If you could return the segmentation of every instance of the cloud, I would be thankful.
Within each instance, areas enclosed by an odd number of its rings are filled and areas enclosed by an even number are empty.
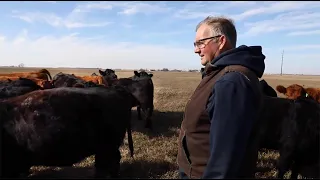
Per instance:
[[[123,7],[123,10],[117,13],[127,15],[132,15],[136,14],[141,13],[148,15],[158,13],[165,13],[171,10],[172,9],[166,6],[166,5],[162,3],[163,4],[158,3],[150,4],[143,2],[136,3],[130,2],[132,3],[127,3],[121,7]]]
[[[173,15],[174,18],[189,20],[200,20],[210,15],[214,16],[219,15],[226,15],[231,18],[234,19],[239,26],[244,26],[245,33],[239,33],[239,38],[264,34],[268,33],[288,31],[297,31],[300,33],[294,33],[289,35],[318,34],[316,30],[320,25],[318,21],[320,14],[318,10],[320,6],[319,2],[289,2],[291,1],[283,2],[257,2],[243,1],[221,2],[203,2],[199,1],[197,2],[191,2],[186,4],[176,11]],[[300,30],[311,31],[307,33],[301,33]]]
[[[113,5],[108,2],[95,2],[91,3],[87,3],[78,5],[74,8],[73,13],[84,12],[89,12],[93,10],[111,10],[113,7]]]
[[[24,29],[14,38],[12,33],[8,33],[7,28],[3,28],[0,35],[0,59],[11,59],[5,62],[14,65],[21,63],[31,66],[66,66],[132,68],[195,68],[201,66],[197,55],[193,53],[192,42],[195,34],[195,27],[201,20],[209,15],[226,15],[234,19],[237,27],[239,44],[261,44],[266,55],[266,72],[278,72],[281,60],[281,53],[284,48],[287,71],[294,71],[299,70],[299,66],[304,67],[308,72],[317,71],[319,46],[317,36],[320,32],[319,11],[320,4],[316,2],[267,2],[241,1],[225,2],[207,1],[185,2],[120,2],[105,1],[101,2],[82,2],[70,3],[62,8],[62,2],[51,6],[49,2],[43,2],[41,6],[49,6],[45,10],[40,8],[34,9],[27,6],[13,11],[9,16],[17,19],[3,19],[13,33],[24,27],[32,29],[32,34]],[[85,27],[102,27],[88,30]],[[42,25],[48,25],[54,27],[53,29]],[[305,59],[310,63],[303,65]],[[134,41],[138,43],[120,41]],[[311,36],[306,38],[301,36]],[[292,65],[293,69],[288,68]],[[255,38],[246,38],[255,36]]]
[[[266,57],[265,61],[266,67],[265,73],[280,73],[280,70],[283,50],[284,50],[283,59],[283,73],[296,74],[319,74],[319,65],[320,53],[316,53],[320,51],[320,44],[294,44],[289,46],[285,46],[281,48],[263,48],[263,53]],[[305,53],[309,51],[311,53]]]
[[[181,69],[188,68],[200,67],[199,58],[193,53],[193,49],[187,49],[175,46],[165,45],[137,44],[139,43],[125,42],[111,43],[81,38],[78,33],[73,33],[67,36],[62,36],[58,37],[49,35],[34,39],[25,29],[13,39],[5,39],[0,41],[0,58],[3,60],[2,65],[15,65],[23,63],[27,66],[58,67],[71,67],[116,68],[131,69],[136,68],[177,68]],[[183,65],[177,60],[182,59],[186,61]]]
[[[287,46],[283,48],[286,51],[295,51],[299,50],[297,51],[302,50],[315,50],[319,51],[320,49],[320,44],[303,44],[301,45],[297,45]],[[303,55],[305,55],[304,53]]]
[[[127,23],[122,23],[121,26],[123,26],[125,28],[129,29],[134,27],[134,25]]]
[[[6,37],[5,36],[1,36],[0,34],[0,42],[5,41]]]
[[[58,2],[56,1],[38,1],[41,2],[48,3],[55,4]]]
[[[179,30],[181,31],[176,31],[160,32],[151,32],[143,34],[142,37],[143,37],[150,38],[148,37],[154,38],[165,37],[178,35],[183,34],[188,32],[190,31],[183,31]]]
[[[313,35],[320,35],[320,30],[312,30],[310,31],[297,31],[291,32],[286,35],[290,36],[298,36]]]
[[[239,10],[247,9],[248,8],[253,7],[261,3],[246,1],[233,1],[227,2],[201,1],[197,1],[195,2],[190,2],[185,5],[181,8],[178,8],[176,12],[174,13],[173,17],[181,19],[189,19],[189,20],[193,19],[204,18],[210,15],[212,16],[219,15],[225,15],[227,10],[231,10],[231,12],[233,12],[235,8]],[[229,17],[233,17],[236,16],[229,13],[227,13]]]
[[[318,20],[320,17],[320,13],[318,12],[300,11],[295,11],[293,12],[281,13],[274,18],[266,20],[262,20],[255,22],[252,23],[248,22],[244,23],[244,27],[248,28],[244,34],[242,35],[249,36],[254,36],[269,33],[283,31],[289,31],[306,30],[316,28],[317,30],[320,26],[320,22]]]
[[[105,2],[91,2],[78,5],[73,11],[74,12],[90,12],[96,10],[102,10],[121,9],[116,13],[126,15],[132,15],[136,14],[141,13],[148,15],[158,13],[163,13],[168,12],[171,8],[167,7],[165,3],[161,2],[160,3],[156,2],[151,3],[141,2],[125,2],[121,1],[117,2],[107,1],[103,1]]]
[[[173,15],[173,17],[181,19],[192,19],[203,18],[207,16],[208,16],[208,6],[213,5],[214,2],[207,2],[201,1],[197,1],[195,2],[190,2],[186,3],[183,8],[176,11]],[[211,11],[210,15],[215,15],[218,13],[212,13]],[[209,3],[211,4],[208,4]]]
[[[123,15],[134,15],[140,13],[147,15],[158,13],[165,13],[171,10],[171,8],[166,6],[166,4],[162,2],[158,3],[132,2],[113,2],[105,1],[103,2],[93,2],[79,3],[70,13],[65,16],[58,16],[57,14],[48,12],[21,12],[17,10],[13,10],[11,17],[19,19],[29,23],[45,23],[53,27],[62,27],[70,29],[74,28],[95,27],[103,27],[109,25],[114,22],[105,20],[104,18],[101,18],[97,21],[93,23],[91,19],[87,19],[91,12],[98,11],[108,11],[116,9],[118,14]],[[127,25],[122,25],[126,28],[131,28],[132,25],[125,24]],[[47,0],[43,2],[48,2]]]
[[[306,9],[312,9],[318,7],[320,7],[320,4],[316,2],[297,2],[283,1],[281,2],[273,2],[261,4],[260,7],[255,7],[237,15],[235,15],[232,17],[236,20],[241,20],[254,16],[268,14],[274,14],[278,13],[287,12],[295,10]]]
[[[13,13],[12,17],[20,19],[29,23],[35,23],[37,22],[44,23],[48,24],[53,27],[64,27],[70,29],[74,28],[93,27],[101,27],[106,26],[112,23],[113,22],[89,22],[91,23],[72,20],[72,16],[64,18],[59,16],[54,13],[31,12],[23,13],[22,13],[18,11],[13,11]]]

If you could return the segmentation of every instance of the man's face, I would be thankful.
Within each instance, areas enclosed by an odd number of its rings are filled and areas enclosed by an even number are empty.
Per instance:
[[[196,33],[195,42],[196,46],[194,51],[201,57],[201,64],[204,66],[209,62],[213,60],[215,56],[219,55],[218,54],[217,50],[219,49],[219,45],[217,42],[218,37],[214,38],[212,38],[212,34],[208,25],[204,24],[198,28],[198,29]],[[205,39],[208,38],[210,39]]]

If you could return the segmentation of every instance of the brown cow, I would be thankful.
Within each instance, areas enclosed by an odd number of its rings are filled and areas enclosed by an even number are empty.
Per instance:
[[[320,103],[320,88],[305,88],[302,86],[297,84],[293,84],[285,88],[284,86],[280,85],[277,86],[276,89],[279,92],[287,96],[289,100],[290,99],[297,99],[297,98],[302,96],[304,97],[309,96],[315,100]]]
[[[105,84],[102,76],[76,76],[76,77],[81,79],[87,82],[91,81],[96,84],[103,85]]]
[[[305,88],[306,92],[307,92],[308,96],[312,97],[313,99],[320,103],[320,88]]]
[[[24,78],[27,79],[31,80],[36,83],[36,84],[44,89],[49,89],[53,87],[51,81],[45,80],[42,79],[29,77],[30,78]],[[0,81],[11,81],[18,80],[21,78],[17,76],[14,77],[14,76],[9,77],[11,76],[0,76]]]
[[[46,80],[52,80],[52,78],[50,72],[46,69],[42,69],[36,72],[16,72],[5,74],[0,74],[0,76],[12,77],[16,77],[31,78],[36,78]]]
[[[98,76],[98,75],[94,73],[90,76],[76,76],[75,74],[71,74],[71,75],[76,77],[77,78],[87,82],[91,82],[90,81],[96,84],[101,85],[108,86],[112,84],[114,80],[118,79],[117,78],[117,75],[116,75],[114,70],[108,69],[107,69],[104,71],[99,70],[100,74],[104,74],[106,76]]]

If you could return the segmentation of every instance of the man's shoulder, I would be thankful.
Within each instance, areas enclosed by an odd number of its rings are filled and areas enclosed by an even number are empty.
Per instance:
[[[233,72],[229,72],[224,74],[219,78],[218,79],[216,83],[216,84],[225,83],[231,83],[237,85],[245,85],[250,84],[250,80],[248,76],[241,72],[235,71],[231,71]]]
[[[259,83],[259,80],[257,75],[249,68],[244,66],[238,65],[229,65],[231,66],[227,66],[221,71],[225,72],[218,78],[217,83],[225,81],[225,82],[229,82],[237,84],[243,84],[241,85],[248,84],[254,84]]]

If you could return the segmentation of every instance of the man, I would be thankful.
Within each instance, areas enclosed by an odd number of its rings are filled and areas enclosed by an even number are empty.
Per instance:
[[[262,77],[265,67],[264,61],[265,57],[260,46],[254,46],[248,47],[243,45],[236,48],[237,33],[232,20],[221,17],[208,17],[199,23],[196,29],[196,35],[194,44],[196,53],[201,57],[201,64],[205,66],[204,73],[202,80],[187,104],[185,109],[184,116],[180,129],[178,154],[177,160],[179,167],[181,178],[212,178],[216,179],[233,178],[254,178],[258,149],[258,136],[254,135],[257,133],[258,116],[262,105],[262,95],[259,85],[258,77]]]

